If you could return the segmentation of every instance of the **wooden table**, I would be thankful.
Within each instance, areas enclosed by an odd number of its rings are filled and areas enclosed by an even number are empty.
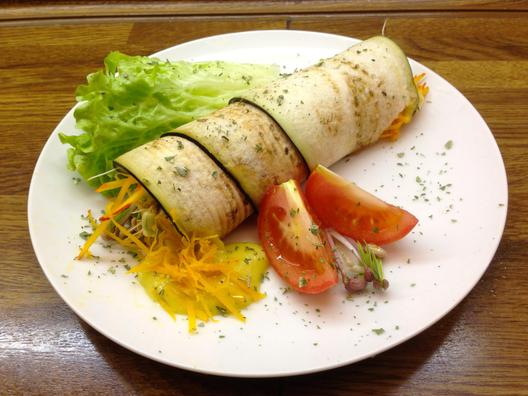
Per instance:
[[[47,2],[5,2],[0,9],[0,137],[1,157],[0,238],[0,394],[129,394],[302,395],[306,394],[341,395],[356,393],[387,394],[528,394],[528,221],[528,3],[520,1],[437,1],[387,0],[379,2],[313,1],[286,2],[198,1],[170,2]],[[413,339],[374,358],[339,369],[308,376],[263,380],[221,378],[191,373],[158,364],[126,350],[99,334],[76,316],[57,295],[44,276],[33,252],[27,229],[26,209],[28,188],[34,164],[47,137],[74,102],[74,90],[89,72],[99,68],[106,53],[116,49],[132,54],[147,54],[188,40],[221,33],[258,29],[296,29],[322,31],[364,38],[380,33],[386,19],[385,34],[399,42],[407,54],[442,75],[465,94],[487,121],[499,145],[506,164],[510,190],[510,204],[507,225],[502,242],[487,272],[467,298],[441,321]]]

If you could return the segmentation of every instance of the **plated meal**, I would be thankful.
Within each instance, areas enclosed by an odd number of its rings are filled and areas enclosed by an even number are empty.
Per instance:
[[[220,374],[262,376],[308,372],[349,363],[397,344],[441,317],[469,291],[487,266],[502,232],[507,195],[501,188],[487,198],[495,212],[475,231],[479,208],[471,205],[476,186],[459,182],[474,170],[463,167],[477,155],[461,153],[470,145],[489,155],[484,167],[500,186],[504,178],[502,162],[488,129],[464,98],[434,73],[409,61],[395,42],[381,35],[357,43],[343,37],[302,32],[256,32],[205,39],[223,50],[202,60],[200,42],[182,45],[177,58],[166,60],[113,53],[105,59],[105,69],[88,76],[88,83],[77,90],[78,105],[58,127],[37,165],[30,194],[30,229],[37,254],[52,283],[70,305],[100,331],[137,352],[179,367]],[[68,196],[68,217],[61,233],[69,243],[58,256],[38,242],[54,236],[37,203],[38,191],[49,187],[49,175],[41,177],[42,162],[56,175],[71,181],[65,163],[78,174],[66,188],[60,181],[59,196]],[[274,48],[272,37],[281,33],[289,38],[290,67],[247,55],[261,33],[266,39],[261,45],[281,58],[285,51]],[[445,248],[464,242],[462,224],[495,244],[453,253]],[[238,351],[263,358],[245,368],[228,355]],[[318,59],[302,43],[305,35],[319,38]],[[297,354],[288,362],[274,362],[279,350]],[[454,268],[463,273],[454,283],[445,284]],[[313,58],[300,62],[301,53],[290,53],[294,45]],[[51,211],[65,217],[60,198]],[[463,268],[453,267],[470,256],[473,262]],[[442,114],[461,115],[454,125]],[[340,349],[334,339],[346,340],[347,347]],[[53,160],[49,150],[64,153]],[[67,156],[61,143],[71,145]]]
[[[269,83],[242,91],[223,108],[168,131],[161,130],[162,136],[117,156],[105,156],[105,162],[113,161],[113,168],[87,178],[90,182],[103,176],[112,180],[98,186],[96,191],[113,194],[103,215],[97,220],[88,212],[91,231],[77,258],[91,257],[89,248],[100,236],[115,241],[141,259],[131,270],[152,297],[172,315],[188,315],[189,331],[197,331],[196,317],[205,322],[219,314],[228,313],[244,321],[240,309],[264,297],[259,288],[268,260],[289,287],[300,293],[319,294],[334,286],[340,274],[347,292],[361,291],[370,280],[379,288],[388,288],[381,262],[384,252],[379,245],[401,240],[419,221],[407,211],[383,202],[326,168],[347,155],[384,137],[394,140],[423,103],[428,90],[421,76],[413,77],[407,57],[391,39],[379,36],[366,40],[331,58],[321,60],[318,64],[272,79]],[[125,88],[118,96],[109,84],[102,85],[97,74],[89,77],[91,86],[80,88],[91,93],[76,114],[78,124],[83,125],[85,108],[95,108],[94,102],[105,101],[104,115],[112,107],[111,117],[124,112],[132,119],[150,116],[139,113],[138,101],[151,101],[153,106],[164,105],[165,99],[154,95],[136,97],[133,102],[127,95],[130,86],[138,85],[138,77],[151,78],[156,92],[162,79],[152,73],[162,63],[155,59],[136,59],[136,69],[128,67],[129,57],[123,63],[114,58],[102,77]],[[74,169],[83,168],[86,155],[106,153],[123,141],[138,142],[137,136],[152,133],[147,126],[124,134],[116,124],[105,130],[102,122],[96,132],[74,136],[61,135],[63,142],[71,144],[70,163]],[[255,211],[259,211],[258,224],[261,245],[235,244],[223,246],[221,240]],[[213,62],[182,66],[201,70],[205,74],[200,89],[214,91],[206,79],[220,75],[218,68],[237,69],[238,65]],[[196,111],[199,107],[179,102],[168,105],[173,112]],[[97,140],[98,133],[107,139],[99,148],[87,147],[84,140]],[[238,84],[252,84],[253,75],[240,74]],[[226,84],[237,85],[237,77],[225,73]],[[180,64],[163,63],[172,75]],[[188,89],[191,100],[202,95],[194,88]],[[187,85],[185,76],[178,72],[179,86]],[[164,121],[177,123],[180,119],[165,116]],[[301,185],[311,171],[304,194]]]

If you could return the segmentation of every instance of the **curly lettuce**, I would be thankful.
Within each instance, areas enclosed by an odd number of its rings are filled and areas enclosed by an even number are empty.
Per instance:
[[[81,103],[74,112],[77,128],[83,132],[78,135],[59,134],[60,141],[71,146],[67,151],[68,168],[78,172],[92,187],[96,187],[112,178],[112,174],[104,174],[113,168],[113,160],[120,155],[151,140],[158,138],[161,134],[227,105],[229,100],[247,89],[261,86],[280,76],[278,67],[270,65],[239,64],[217,61],[191,63],[184,61],[170,62],[144,56],[129,56],[119,52],[112,52],[104,59],[104,69],[88,75],[86,85],[79,86],[76,91],[76,100]]]

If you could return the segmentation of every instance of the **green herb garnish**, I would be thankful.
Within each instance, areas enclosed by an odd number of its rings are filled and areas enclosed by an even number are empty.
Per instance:
[[[384,279],[382,264],[382,259],[375,255],[375,254],[369,246],[358,243],[357,246],[357,250],[360,257],[360,264],[364,266],[365,268],[369,268],[373,275],[375,279],[381,283]]]
[[[189,169],[186,167],[175,167],[176,171],[179,176],[184,177],[188,176],[189,172]]]
[[[85,231],[82,231],[79,235],[83,240],[87,240],[92,234]]]

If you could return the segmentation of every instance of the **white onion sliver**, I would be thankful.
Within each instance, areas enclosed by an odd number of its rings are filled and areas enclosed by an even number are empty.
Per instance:
[[[328,232],[332,237],[336,239],[344,245],[345,247],[354,252],[355,255],[359,257],[359,254],[355,246],[355,241],[349,238],[344,236],[336,231],[332,229],[329,229]]]

